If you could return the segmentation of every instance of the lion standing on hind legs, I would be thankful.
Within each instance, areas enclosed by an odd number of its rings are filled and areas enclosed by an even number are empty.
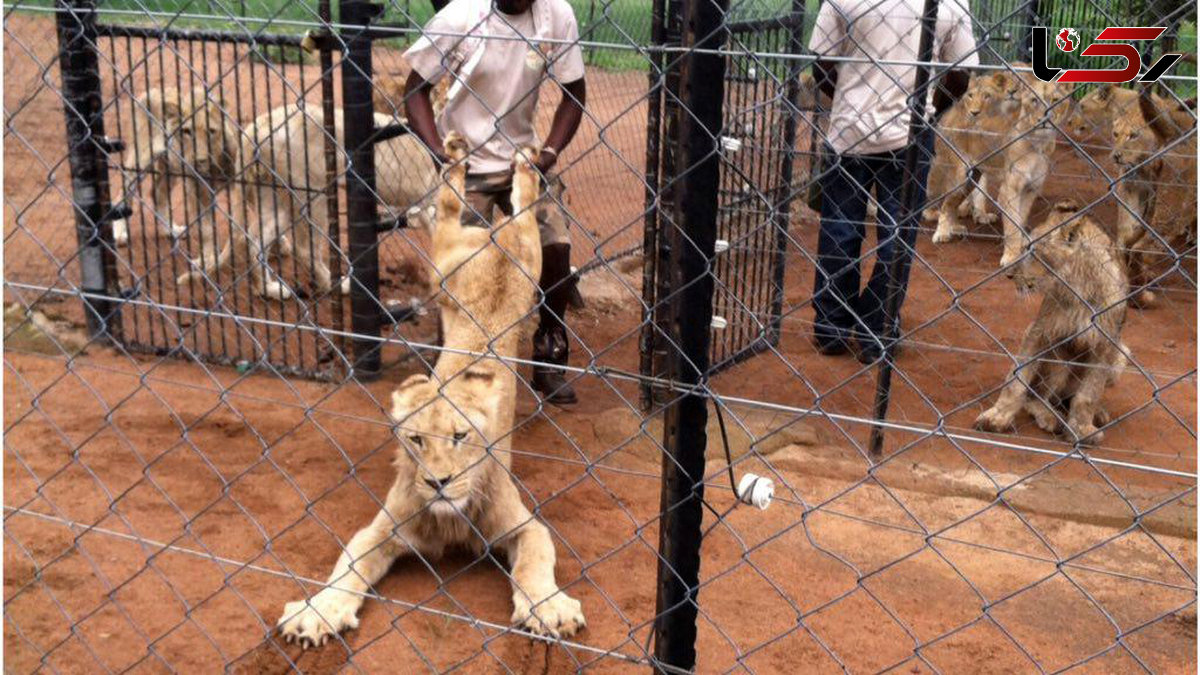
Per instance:
[[[1099,401],[1104,389],[1126,364],[1128,349],[1120,341],[1129,289],[1125,268],[1111,239],[1090,217],[1079,213],[1074,203],[1064,202],[1057,204],[1040,226],[1030,233],[1030,242],[1014,278],[1023,294],[1039,289],[1044,296],[1037,315],[1026,331],[1017,355],[1018,364],[995,404],[976,418],[975,427],[989,431],[1010,431],[1021,410],[1030,413],[1038,427],[1050,433],[1067,433],[1080,442],[1097,443],[1104,435],[1098,428],[1108,423],[1110,417]]]
[[[453,160],[439,194],[437,224],[432,236],[433,281],[445,291],[439,298],[446,344],[432,375],[411,375],[393,394],[393,415],[402,447],[395,462],[398,474],[377,517],[351,539],[339,558],[325,588],[312,597],[288,603],[278,624],[285,639],[307,646],[321,644],[344,629],[357,627],[364,592],[383,576],[396,558],[409,551],[428,558],[440,556],[447,546],[466,545],[481,555],[486,548],[505,552],[511,567],[515,624],[538,635],[568,637],[586,625],[579,602],[559,589],[554,575],[555,549],[548,529],[523,504],[510,472],[510,448],[516,390],[515,371],[499,359],[517,356],[520,323],[532,313],[541,264],[533,202],[538,198],[538,177],[529,161],[537,153],[525,147],[514,157],[513,216],[492,230],[461,226],[466,173],[466,143],[454,132],[445,138],[445,152]]]

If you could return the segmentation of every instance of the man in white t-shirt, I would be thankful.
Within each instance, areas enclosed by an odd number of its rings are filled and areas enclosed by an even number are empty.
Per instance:
[[[909,96],[914,90],[924,0],[824,0],[816,20],[808,48],[819,58],[814,65],[814,80],[833,100],[824,152],[830,158],[821,177],[822,210],[816,275],[814,341],[819,352],[831,355],[845,353],[856,342],[860,362],[872,363],[879,359],[888,332],[883,320],[889,263],[898,252],[915,245],[916,224],[902,222],[903,217],[917,218],[925,199],[928,171],[933,153],[933,129],[926,123],[915,139],[919,158],[914,176],[917,208],[910,214],[904,213],[901,196],[910,125]],[[964,68],[979,64],[965,0],[942,0],[939,4],[933,43],[933,61],[951,64],[949,69],[935,68],[923,117],[927,118],[930,101],[937,117],[965,92],[970,79]],[[866,288],[861,287],[860,268],[867,204],[873,189],[878,202],[876,264]],[[907,285],[907,264],[902,266],[901,294]]]
[[[535,164],[548,179],[543,184],[549,186],[536,206],[543,253],[543,267],[540,282],[544,297],[534,341],[532,386],[550,403],[573,404],[577,398],[561,367],[568,362],[568,342],[564,318],[571,292],[570,241],[562,208],[563,183],[549,173],[580,124],[586,93],[583,62],[574,12],[566,0],[452,0],[425,26],[422,37],[403,55],[412,69],[406,87],[406,111],[411,128],[442,161],[442,136],[452,129],[463,135],[471,149],[468,161],[466,225],[490,226],[496,209],[511,214],[511,161],[517,146],[542,146]],[[533,126],[540,86],[547,77],[560,84],[562,95],[546,139],[540,143]],[[444,109],[435,120],[430,95],[432,86],[444,77],[452,77]]]

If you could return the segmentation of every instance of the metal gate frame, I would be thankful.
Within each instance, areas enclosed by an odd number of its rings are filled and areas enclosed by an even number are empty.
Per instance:
[[[374,181],[374,144],[409,132],[400,123],[377,128],[374,123],[371,42],[381,37],[373,24],[384,6],[360,0],[341,0],[338,32],[325,28],[302,36],[100,24],[96,0],[58,0],[57,24],[83,303],[91,336],[130,351],[249,368],[260,366],[280,373],[318,378],[351,377],[370,379],[380,374],[381,329],[391,317],[379,299],[378,239],[406,222],[379,222]],[[300,55],[301,51],[318,54],[325,135],[325,184],[308,186],[307,191],[326,200],[329,216],[327,258],[335,280],[348,268],[351,280],[349,322],[345,320],[344,298],[332,293],[325,313],[313,302],[293,318],[263,301],[261,313],[252,304],[219,309],[164,302],[125,266],[113,237],[113,223],[134,213],[129,204],[112,202],[110,174],[124,184],[120,156],[127,143],[105,134],[105,114],[120,105],[122,77],[118,60],[103,52],[101,41],[139,41],[200,46],[235,44],[266,61],[263,48],[274,47]],[[316,336],[310,355],[289,353],[286,343],[272,349],[282,338],[270,334],[272,327],[280,336],[290,330]],[[340,64],[344,138],[335,138],[334,52],[343,52]],[[166,304],[170,311],[162,311],[158,333],[137,330],[138,315],[148,322],[157,306]],[[249,337],[250,349],[244,351],[239,341],[231,351],[227,334],[214,332],[214,324],[238,338]],[[340,224],[338,182],[345,180],[346,226]],[[318,11],[326,26],[332,26],[329,0],[319,0]],[[192,74],[187,79],[188,87],[202,83],[211,91],[219,85]],[[338,152],[347,156],[345,176],[336,175]],[[255,325],[267,333],[265,341],[245,332]],[[130,97],[130,73],[124,73],[125,97]],[[103,75],[110,74],[114,91],[106,92]],[[206,326],[207,340],[199,338],[200,326]]]
[[[805,64],[792,56],[802,53],[805,12],[804,0],[793,0],[791,12],[780,16],[726,22],[725,50],[738,53],[725,56],[723,111],[717,255],[712,260],[717,286],[713,302],[714,321],[721,323],[710,344],[708,376],[716,373],[777,345],[780,335],[786,248],[794,195],[797,130],[799,121],[799,76]],[[668,343],[667,305],[671,295],[670,275],[671,239],[683,205],[676,203],[676,158],[679,154],[680,70],[683,58],[665,58],[666,48],[653,52],[648,101],[643,287],[644,314],[640,342],[640,373],[647,378],[665,378],[670,353],[678,348]],[[655,0],[652,15],[652,41],[656,47],[676,48],[682,44],[681,0]],[[642,408],[649,409],[663,401],[663,391],[645,379],[641,386]],[[762,51],[785,55],[771,60],[755,55]]]

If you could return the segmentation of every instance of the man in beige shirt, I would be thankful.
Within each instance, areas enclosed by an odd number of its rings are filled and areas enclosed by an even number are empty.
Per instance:
[[[818,59],[814,65],[814,81],[833,99],[825,151],[830,160],[821,176],[822,208],[813,306],[815,311],[814,340],[819,352],[836,356],[856,346],[859,360],[868,364],[879,360],[889,329],[884,324],[884,308],[889,264],[898,253],[915,245],[915,224],[907,228],[903,218],[915,218],[922,208],[906,214],[901,199],[911,117],[908,99],[914,90],[924,0],[824,0],[816,20],[809,47]],[[934,29],[933,60],[952,64],[950,68],[934,68],[930,97],[920,113],[924,121],[915,140],[919,157],[913,182],[918,204],[925,200],[926,181],[933,152],[933,129],[927,115],[931,105],[939,115],[964,93],[970,78],[964,68],[979,64],[965,0],[941,0]],[[867,203],[873,193],[878,201],[875,264],[870,280],[863,288],[860,275]],[[902,278],[901,293],[908,279]]]
[[[536,206],[543,253],[543,268],[539,284],[544,294],[534,340],[532,385],[549,403],[572,404],[578,399],[560,367],[568,363],[568,341],[564,317],[571,293],[570,242],[561,202],[563,191],[561,180],[548,175],[579,126],[586,97],[584,67],[575,15],[566,0],[452,0],[425,26],[422,37],[403,55],[413,69],[406,85],[405,109],[412,129],[442,161],[442,136],[452,129],[463,135],[469,145],[466,224],[490,226],[496,209],[511,215],[511,161],[517,146],[542,146],[536,165],[547,178],[548,189]],[[563,93],[546,140],[540,144],[533,125],[540,88],[547,76],[559,84]],[[431,87],[446,76],[452,78],[443,112],[435,119],[430,98]]]

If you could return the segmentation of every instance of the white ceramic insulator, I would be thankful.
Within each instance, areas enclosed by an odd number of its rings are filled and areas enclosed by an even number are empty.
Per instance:
[[[745,473],[739,483],[737,489],[737,495],[740,501],[763,510],[768,508],[772,500],[774,492],[774,485],[771,479],[751,473]]]
[[[730,248],[730,244],[727,240],[719,239],[715,241],[714,252],[718,254],[722,253],[726,251]]]
[[[711,322],[711,327],[714,329],[722,329],[727,328],[728,322],[724,317],[718,316],[713,316]]]
[[[724,151],[732,153],[740,151],[742,147],[742,141],[736,137],[722,136],[721,139],[721,145]]]

